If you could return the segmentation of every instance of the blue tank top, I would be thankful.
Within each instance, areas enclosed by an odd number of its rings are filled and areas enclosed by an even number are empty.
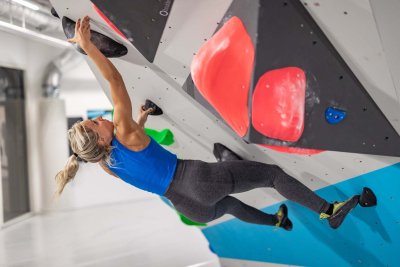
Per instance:
[[[177,163],[177,156],[168,151],[151,138],[149,145],[144,149],[138,152],[130,150],[120,143],[114,135],[112,142],[113,148],[111,154],[111,160],[112,166],[109,166],[109,169],[123,180],[128,183],[140,189],[160,195],[164,195],[170,184],[173,178]]]

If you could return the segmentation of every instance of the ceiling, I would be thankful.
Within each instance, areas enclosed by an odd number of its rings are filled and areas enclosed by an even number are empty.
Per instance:
[[[49,0],[29,0],[32,2],[37,3],[43,6],[45,6],[49,8],[53,7],[52,6]]]

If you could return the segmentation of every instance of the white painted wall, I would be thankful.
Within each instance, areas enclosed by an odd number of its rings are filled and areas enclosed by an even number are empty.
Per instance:
[[[60,94],[61,99],[65,100],[66,106],[66,114],[68,117],[85,116],[88,109],[112,109],[112,105],[104,93],[92,72],[83,59],[79,65],[63,73]]]
[[[25,71],[24,75],[25,85],[25,93],[26,99],[30,99],[26,103],[27,135],[28,165],[30,190],[31,208],[32,212],[39,212],[42,207],[41,184],[42,186],[42,163],[40,159],[39,149],[40,141],[39,137],[40,125],[39,109],[41,94],[41,88],[43,72],[48,63],[62,51],[58,48],[51,47],[37,42],[30,42],[25,38],[0,31],[1,48],[0,51],[0,65],[6,67],[21,69]]]

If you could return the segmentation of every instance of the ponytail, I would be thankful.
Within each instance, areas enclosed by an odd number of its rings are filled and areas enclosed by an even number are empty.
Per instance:
[[[94,163],[98,162],[103,161],[110,165],[111,165],[110,152],[111,154],[112,147],[108,145],[106,146],[98,144],[99,137],[98,133],[90,129],[83,126],[80,122],[76,122],[68,131],[68,135],[71,148],[74,153],[68,160],[63,170],[61,170],[55,177],[57,185],[56,194],[59,197],[63,191],[66,184],[72,180],[75,176],[79,168],[79,161]]]
[[[75,176],[79,168],[79,163],[76,156],[72,155],[68,160],[64,168],[64,169],[59,172],[58,173],[55,178],[57,186],[56,192],[55,192],[57,196],[60,196],[64,189],[67,183],[74,179]]]

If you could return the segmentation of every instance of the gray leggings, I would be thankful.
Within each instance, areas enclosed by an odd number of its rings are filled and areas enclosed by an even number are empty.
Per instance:
[[[244,160],[209,163],[197,160],[178,160],[177,168],[173,179],[165,195],[173,204],[175,209],[194,221],[206,223],[218,218],[226,214],[230,214],[243,221],[256,224],[271,225],[275,225],[277,222],[275,215],[268,214],[248,205],[233,197],[229,194],[239,193],[262,187],[270,187],[274,188],[284,197],[300,204],[318,213],[325,212],[329,207],[330,203],[321,198],[308,188],[297,180],[285,173],[279,166]]]

